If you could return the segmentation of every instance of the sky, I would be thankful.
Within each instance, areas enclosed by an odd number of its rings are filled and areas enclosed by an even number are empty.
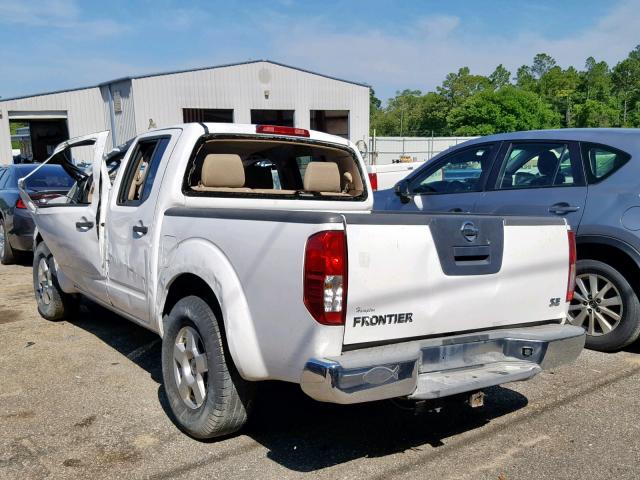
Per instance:
[[[247,0],[243,1],[113,0],[96,2],[84,0],[0,0],[0,98],[92,85],[125,76],[261,59],[267,59],[370,85],[383,101],[404,88],[431,90],[441,83],[446,74],[468,65],[473,73],[488,74],[499,64],[504,64],[513,74],[520,65],[530,63],[535,53],[546,52],[555,58],[561,66],[582,68],[588,56],[614,64],[640,43],[640,0],[540,0],[536,1],[506,0],[437,0],[357,1]]]

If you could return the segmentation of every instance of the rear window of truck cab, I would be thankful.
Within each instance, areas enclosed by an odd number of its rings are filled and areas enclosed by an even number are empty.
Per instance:
[[[234,138],[202,140],[196,147],[187,168],[183,188],[184,194],[196,196],[234,196],[256,198],[339,200],[357,201],[366,199],[366,191],[362,174],[353,152],[340,146],[308,141]]]

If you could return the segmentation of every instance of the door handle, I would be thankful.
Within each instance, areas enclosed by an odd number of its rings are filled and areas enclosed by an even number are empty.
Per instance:
[[[578,211],[581,207],[571,205],[565,202],[561,202],[553,205],[549,207],[548,212],[560,215],[572,212]]]
[[[449,210],[449,212],[454,213],[462,213],[463,211],[463,209],[461,208],[455,207],[457,208],[453,208]]]
[[[132,228],[134,234],[138,236],[143,236],[147,234],[148,232],[148,227],[143,225],[134,225]]]
[[[82,220],[84,221],[79,221],[75,223],[76,228],[78,231],[85,232],[91,229],[94,225],[94,223],[85,219]]]

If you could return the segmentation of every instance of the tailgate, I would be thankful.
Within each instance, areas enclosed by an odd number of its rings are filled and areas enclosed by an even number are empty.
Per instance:
[[[348,251],[348,292],[344,345],[377,342],[536,322],[564,318],[567,308],[565,300],[568,276],[569,253],[567,227],[563,219],[454,215],[400,214],[390,212],[345,215]]]

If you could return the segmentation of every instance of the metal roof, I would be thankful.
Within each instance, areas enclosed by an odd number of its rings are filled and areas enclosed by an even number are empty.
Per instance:
[[[50,95],[100,87],[123,81],[160,76],[194,72],[206,70],[238,66],[263,62],[323,77],[329,79],[364,87],[371,88],[368,84],[343,79],[301,68],[266,59],[241,62],[179,70],[129,76],[123,77],[89,86],[71,88],[19,96],[7,98],[0,98],[0,103],[7,101],[16,100],[46,95]]]

